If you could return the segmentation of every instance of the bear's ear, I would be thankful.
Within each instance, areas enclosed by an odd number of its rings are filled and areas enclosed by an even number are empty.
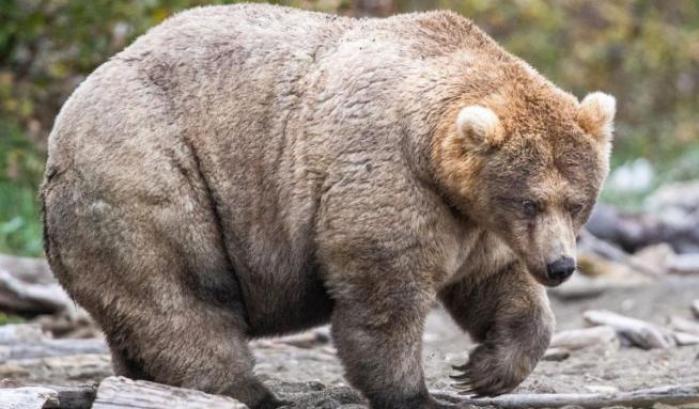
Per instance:
[[[478,105],[471,105],[461,109],[456,120],[456,127],[458,136],[463,139],[465,143],[477,146],[497,147],[500,146],[504,138],[504,131],[500,121],[496,114],[491,109]]]
[[[595,92],[587,95],[580,104],[578,112],[578,123],[584,130],[592,135],[599,140],[610,141],[612,137],[614,116],[616,112],[616,101],[613,96],[600,92]]]

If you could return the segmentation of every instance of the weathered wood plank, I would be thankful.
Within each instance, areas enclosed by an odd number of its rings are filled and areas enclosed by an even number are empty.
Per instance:
[[[206,394],[202,392],[193,390],[173,387],[156,383],[143,381],[136,381],[122,377],[109,377],[104,380],[98,388],[96,400],[91,409],[115,409],[119,408],[128,409],[132,408],[136,409],[246,409],[247,406],[231,398]]]
[[[10,360],[0,365],[0,379],[11,379],[19,381],[39,383],[71,381],[101,379],[113,375],[110,357],[106,354],[86,354],[57,357],[50,357],[34,359]]]
[[[687,385],[665,386],[628,392],[622,392],[607,394],[603,393],[565,394],[513,394],[503,395],[493,398],[473,398],[460,401],[464,408],[468,408],[472,405],[478,407],[485,407],[492,406],[505,409],[545,408],[555,408],[567,406],[593,409],[616,406],[639,408],[653,408],[656,404],[673,405],[682,405],[699,403],[699,384],[689,384]]]
[[[63,356],[85,354],[104,354],[108,352],[108,348],[104,340],[98,338],[96,339],[47,339],[37,342],[16,344],[12,345],[0,345],[0,363],[6,362],[10,360],[17,360],[58,356]]]
[[[38,324],[8,324],[0,326],[0,345],[9,345],[30,342],[37,342],[48,338],[43,332],[41,328]]]
[[[675,339],[678,346],[684,346],[699,345],[699,335],[688,333],[675,331],[674,334]]]
[[[57,396],[49,399],[43,407],[43,409],[91,409],[91,408],[96,396],[97,383],[87,385],[71,386],[45,386],[49,389],[57,391]]]
[[[49,399],[53,398],[57,399],[58,393],[55,391],[50,389],[39,387],[21,387],[23,388],[0,389],[0,409],[42,409]]]

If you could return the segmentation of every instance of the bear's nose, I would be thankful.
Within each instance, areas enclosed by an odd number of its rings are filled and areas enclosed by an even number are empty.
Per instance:
[[[570,257],[564,256],[553,262],[547,265],[547,274],[549,279],[554,281],[561,282],[565,280],[571,276],[576,269],[575,260]]]

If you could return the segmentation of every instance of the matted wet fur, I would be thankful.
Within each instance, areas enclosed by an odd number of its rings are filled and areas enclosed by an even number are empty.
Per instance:
[[[266,5],[240,5],[192,9],[165,21],[101,66],[75,91],[58,116],[49,140],[49,156],[43,190],[46,255],[61,284],[105,329],[117,374],[230,395],[255,408],[272,408],[282,404],[255,377],[247,339],[300,331],[329,321],[348,380],[370,400],[373,409],[448,407],[430,398],[421,369],[421,340],[425,315],[439,298],[462,328],[482,343],[462,368],[464,387],[485,395],[504,393],[516,387],[532,370],[548,344],[554,323],[543,286],[561,283],[574,269],[575,235],[587,217],[607,172],[614,98],[594,93],[581,102],[548,82],[524,62],[507,53],[468,20],[444,11],[359,20]]]

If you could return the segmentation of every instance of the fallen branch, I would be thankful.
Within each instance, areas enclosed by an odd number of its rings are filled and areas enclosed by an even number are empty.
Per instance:
[[[675,345],[675,341],[672,333],[660,327],[650,323],[636,319],[623,316],[610,311],[594,310],[584,312],[583,316],[586,322],[595,325],[605,325],[614,328],[618,334],[631,342],[632,344],[644,349],[661,348],[667,348]]]
[[[48,389],[54,390],[58,393],[56,397],[51,397],[44,406],[43,409],[90,409],[95,399],[97,387],[97,383],[92,383],[94,384],[75,386],[47,386]]]
[[[198,391],[168,386],[156,383],[143,381],[136,381],[122,377],[110,377],[103,380],[97,391],[97,397],[91,409],[109,409],[118,408],[127,409],[131,408],[138,409],[166,409],[177,408],[200,409],[247,409],[247,406],[231,398],[220,396],[211,395]]]
[[[658,403],[669,405],[681,405],[699,403],[699,384],[687,384],[689,385],[666,386],[627,392],[620,392],[607,394],[603,393],[539,394],[515,394],[503,395],[493,398],[472,398],[459,401],[465,409],[471,405],[479,407],[492,406],[505,409],[518,409],[546,407],[551,408],[570,406],[592,409],[615,406],[639,408],[652,408]]]

